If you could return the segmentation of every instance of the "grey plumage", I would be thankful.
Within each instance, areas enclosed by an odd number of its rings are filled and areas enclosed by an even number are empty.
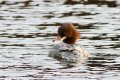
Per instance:
[[[63,42],[62,42],[58,44],[55,44],[52,49],[51,51],[50,49],[48,56],[51,57],[52,57],[59,60],[70,62],[83,62],[87,59],[88,59],[89,54],[88,53],[86,49],[82,46],[77,44],[67,44]]]

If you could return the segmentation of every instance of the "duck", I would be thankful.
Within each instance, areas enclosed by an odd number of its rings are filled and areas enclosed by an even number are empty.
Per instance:
[[[51,47],[53,48],[49,51],[48,56],[54,58],[58,60],[67,62],[72,63],[80,62],[80,63],[84,62],[88,59],[89,55],[87,50],[81,45],[77,43],[79,38],[80,38],[80,34],[78,30],[76,28],[72,23],[64,23],[58,28],[57,35],[57,36],[55,40],[53,40],[53,42],[57,42]]]

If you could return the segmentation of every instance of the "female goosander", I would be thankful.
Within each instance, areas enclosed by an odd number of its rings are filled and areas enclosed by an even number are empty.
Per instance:
[[[79,32],[77,30],[73,24],[71,23],[65,23],[61,25],[58,29],[58,34],[56,40],[54,40],[54,42],[57,41],[62,41],[58,43],[53,46],[52,51],[51,49],[48,55],[50,57],[52,57],[56,59],[64,61],[70,62],[74,63],[72,62],[82,62],[88,58],[88,53],[85,48],[84,49],[81,45],[77,44],[76,43],[80,36]]]

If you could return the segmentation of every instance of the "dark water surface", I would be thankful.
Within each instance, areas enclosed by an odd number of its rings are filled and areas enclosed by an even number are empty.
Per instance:
[[[62,4],[66,1],[62,0],[31,0],[27,1],[23,0],[4,0],[0,2],[0,80],[6,79],[7,80],[13,79],[22,80],[36,80],[34,79],[43,80],[120,80],[120,7],[118,2],[120,2],[119,0],[118,0],[117,4],[111,4],[107,3],[103,5],[98,4],[96,5],[95,3],[91,2],[90,4],[86,3],[85,5],[76,3],[77,4],[72,5],[68,3]],[[47,56],[48,53],[51,48],[53,38],[54,39],[55,38],[57,29],[61,23],[65,23],[63,22],[71,22],[75,24],[73,25],[76,25],[78,29],[81,33],[81,39],[79,39],[78,43],[84,45],[85,47],[91,55],[90,59],[84,64],[74,66],[68,65],[63,64],[58,61]],[[89,3],[90,0],[88,0]]]

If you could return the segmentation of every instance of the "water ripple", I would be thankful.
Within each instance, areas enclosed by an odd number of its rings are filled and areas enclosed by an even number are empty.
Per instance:
[[[42,1],[34,0],[5,0],[0,2],[0,57],[0,80],[6,79],[35,80],[33,79],[54,80],[61,80],[65,79],[70,80],[107,80],[113,79],[114,80],[120,80],[120,54],[120,19],[119,0],[107,1],[109,0],[83,0],[79,1],[69,0],[55,0],[56,1],[48,0],[40,0]],[[60,62],[47,56],[48,53],[51,48],[52,44],[52,40],[54,39],[57,34],[57,30],[60,24],[66,22],[72,22],[81,33],[81,37],[78,42],[86,47],[91,56],[88,61],[84,64],[71,64]]]

